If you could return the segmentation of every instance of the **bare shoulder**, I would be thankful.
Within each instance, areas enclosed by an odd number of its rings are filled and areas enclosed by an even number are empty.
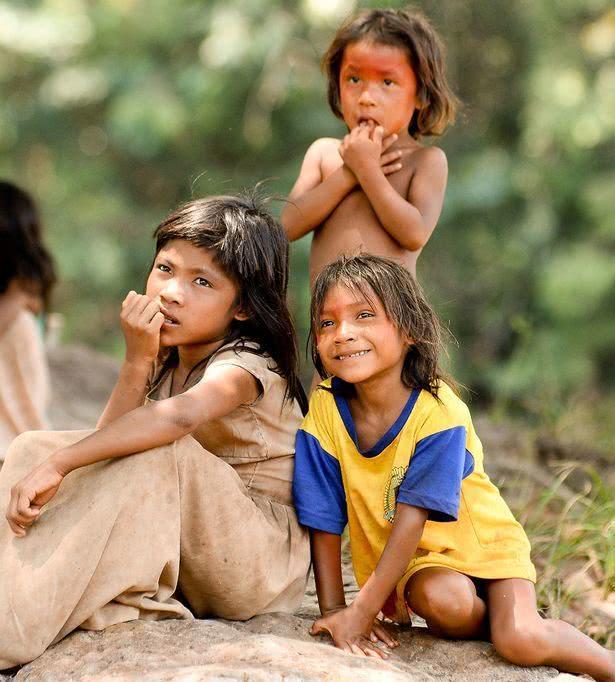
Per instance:
[[[433,146],[420,146],[411,152],[410,157],[415,165],[417,170],[425,168],[434,171],[440,170],[446,172],[448,167],[447,157],[445,153],[441,148]]]
[[[340,143],[340,139],[325,137],[327,138],[320,138],[314,141],[310,146],[306,154],[311,154],[318,155],[321,159],[325,159],[334,154],[338,155],[338,148]]]

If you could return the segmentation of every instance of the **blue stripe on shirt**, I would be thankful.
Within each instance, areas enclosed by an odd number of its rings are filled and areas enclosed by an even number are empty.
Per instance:
[[[410,460],[409,466],[398,492],[396,501],[429,510],[428,519],[434,521],[457,521],[459,506],[462,480],[473,472],[474,466],[473,456],[466,448],[466,429],[462,425],[433,434],[419,441]]]
[[[293,488],[294,504],[299,522],[308,527],[334,534],[341,535],[347,523],[346,499],[339,462],[322,448],[317,438],[300,429],[296,436]]]

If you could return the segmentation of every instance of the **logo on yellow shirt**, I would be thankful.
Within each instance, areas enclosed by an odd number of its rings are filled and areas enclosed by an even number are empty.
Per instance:
[[[393,468],[386,486],[384,494],[384,519],[390,523],[394,522],[397,494],[406,473],[408,466],[399,466]]]

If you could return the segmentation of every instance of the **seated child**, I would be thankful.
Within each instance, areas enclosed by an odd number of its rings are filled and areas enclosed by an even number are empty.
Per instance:
[[[342,141],[331,138],[318,139],[307,150],[300,173],[282,213],[281,220],[291,242],[314,230],[310,260],[311,284],[324,266],[342,254],[355,254],[361,251],[394,258],[415,275],[417,259],[435,227],[442,208],[447,176],[447,161],[443,151],[435,147],[424,147],[419,140],[424,135],[440,135],[454,118],[456,99],[447,86],[442,46],[436,33],[424,17],[408,10],[375,9],[363,11],[340,27],[322,61],[328,77],[328,100],[333,113],[344,121],[349,131]]]
[[[30,196],[10,182],[0,181],[0,468],[7,448],[14,438],[24,431],[46,428],[46,410],[49,392],[48,370],[41,333],[35,317],[46,309],[51,289],[55,281],[53,262],[41,239],[41,227],[37,209]]]
[[[373,642],[397,645],[376,618],[379,611],[399,622],[408,621],[408,608],[424,618],[431,632],[441,637],[464,638],[490,637],[500,655],[518,665],[550,665],[564,671],[589,674],[598,680],[615,680],[615,652],[610,652],[565,622],[541,618],[536,609],[535,573],[527,537],[484,470],[482,449],[468,410],[438,367],[441,345],[438,321],[409,272],[391,260],[372,255],[338,259],[322,271],[315,284],[311,311],[314,361],[322,376],[331,376],[312,395],[308,414],[297,436],[293,496],[300,522],[310,528],[317,590],[322,617],[313,625],[312,633],[329,632],[336,646],[355,654],[387,656]],[[353,602],[346,606],[340,567],[340,536],[348,523],[354,572],[361,589]]]
[[[296,521],[291,492],[295,435],[307,402],[297,376],[297,352],[293,325],[286,303],[288,243],[281,226],[252,198],[225,196],[192,201],[171,214],[156,230],[156,252],[144,295],[129,292],[121,313],[127,355],[97,431],[29,433],[15,439],[0,475],[0,505],[7,509],[8,523],[0,527],[0,670],[31,660],[75,628],[100,629],[129,620],[215,616],[242,620],[267,611],[295,611],[303,597],[310,558],[307,533]]]

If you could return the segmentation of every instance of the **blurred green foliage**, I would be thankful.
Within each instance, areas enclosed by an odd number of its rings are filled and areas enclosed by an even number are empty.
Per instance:
[[[170,209],[190,197],[237,190],[263,180],[268,194],[288,194],[306,148],[316,137],[344,134],[343,126],[327,109],[319,59],[344,15],[358,8],[377,4],[350,0],[174,0],[0,0],[0,173],[31,190],[40,202],[62,278],[54,305],[66,318],[65,341],[79,341],[117,352],[121,346],[117,323],[119,304],[128,289],[141,287],[152,254],[151,231]],[[589,389],[607,392],[615,385],[615,213],[613,204],[615,133],[615,11],[607,0],[502,0],[455,2],[424,0],[416,4],[432,19],[447,44],[450,79],[465,105],[459,122],[439,141],[449,156],[450,173],[444,214],[419,263],[419,277],[459,342],[452,355],[454,373],[483,399],[507,409],[513,404],[546,417]],[[306,335],[308,237],[293,246],[292,298],[304,337]]]

